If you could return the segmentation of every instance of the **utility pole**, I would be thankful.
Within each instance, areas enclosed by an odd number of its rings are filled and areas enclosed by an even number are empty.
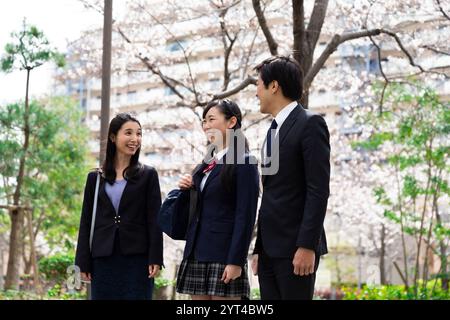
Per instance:
[[[104,15],[103,38],[103,47],[102,70],[102,85],[101,108],[101,117],[100,140],[99,166],[100,168],[106,156],[106,149],[108,136],[108,129],[110,117],[110,97],[111,75],[111,59],[112,37],[112,0],[104,0]],[[87,299],[91,300],[91,285],[90,282],[87,286]]]
[[[110,97],[111,75],[111,70],[112,26],[112,0],[104,0],[104,16],[103,39],[103,47],[102,70],[102,85],[101,108],[101,118],[100,141],[99,164],[101,167],[106,155],[106,150],[108,129],[110,117]]]

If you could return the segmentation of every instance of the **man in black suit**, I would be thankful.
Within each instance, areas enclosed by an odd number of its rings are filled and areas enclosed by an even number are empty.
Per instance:
[[[255,68],[258,72],[257,96],[260,101],[260,109],[263,114],[272,114],[273,120],[262,149],[263,194],[258,221],[258,230],[252,266],[254,274],[258,274],[260,287],[261,299],[265,300],[272,299],[313,299],[315,276],[320,256],[327,253],[326,239],[323,226],[329,193],[330,157],[329,132],[323,117],[306,110],[297,102],[301,97],[303,76],[299,64],[292,58],[277,56],[265,60]]]

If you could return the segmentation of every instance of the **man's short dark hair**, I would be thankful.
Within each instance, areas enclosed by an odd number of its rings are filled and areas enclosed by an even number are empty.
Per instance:
[[[301,98],[303,90],[303,73],[300,65],[295,59],[285,56],[273,56],[263,61],[254,68],[259,73],[266,89],[273,80],[277,81],[282,90],[284,96],[294,101],[297,101]]]

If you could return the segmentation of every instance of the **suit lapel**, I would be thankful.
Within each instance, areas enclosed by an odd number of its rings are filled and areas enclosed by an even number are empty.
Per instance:
[[[102,178],[102,182],[99,188],[99,198],[103,200],[103,202],[107,203],[107,204],[114,213],[115,211],[115,210],[110,198],[109,197],[106,192],[106,189],[105,189],[107,181],[103,179]]]
[[[281,126],[279,131],[273,142],[273,151],[272,158],[276,159],[279,155],[280,149],[290,130],[296,122],[300,113],[305,112],[302,106],[298,104],[291,112]],[[267,175],[262,175],[262,179],[263,185],[268,177]]]
[[[304,112],[303,108],[298,105],[291,111],[291,112],[284,122],[283,123],[279,131],[278,137],[277,137],[276,141],[278,144],[278,146],[281,146],[288,133],[298,118],[299,113],[302,111]],[[278,147],[275,151],[275,152],[279,152],[279,148]]]

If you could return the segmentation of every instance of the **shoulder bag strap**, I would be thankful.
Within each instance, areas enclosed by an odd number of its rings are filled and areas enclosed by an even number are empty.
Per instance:
[[[96,216],[97,206],[98,195],[100,179],[100,173],[101,172],[97,171],[97,175],[95,191],[93,208],[91,225],[89,242],[89,246],[91,251],[92,251],[92,244],[94,232]]]

